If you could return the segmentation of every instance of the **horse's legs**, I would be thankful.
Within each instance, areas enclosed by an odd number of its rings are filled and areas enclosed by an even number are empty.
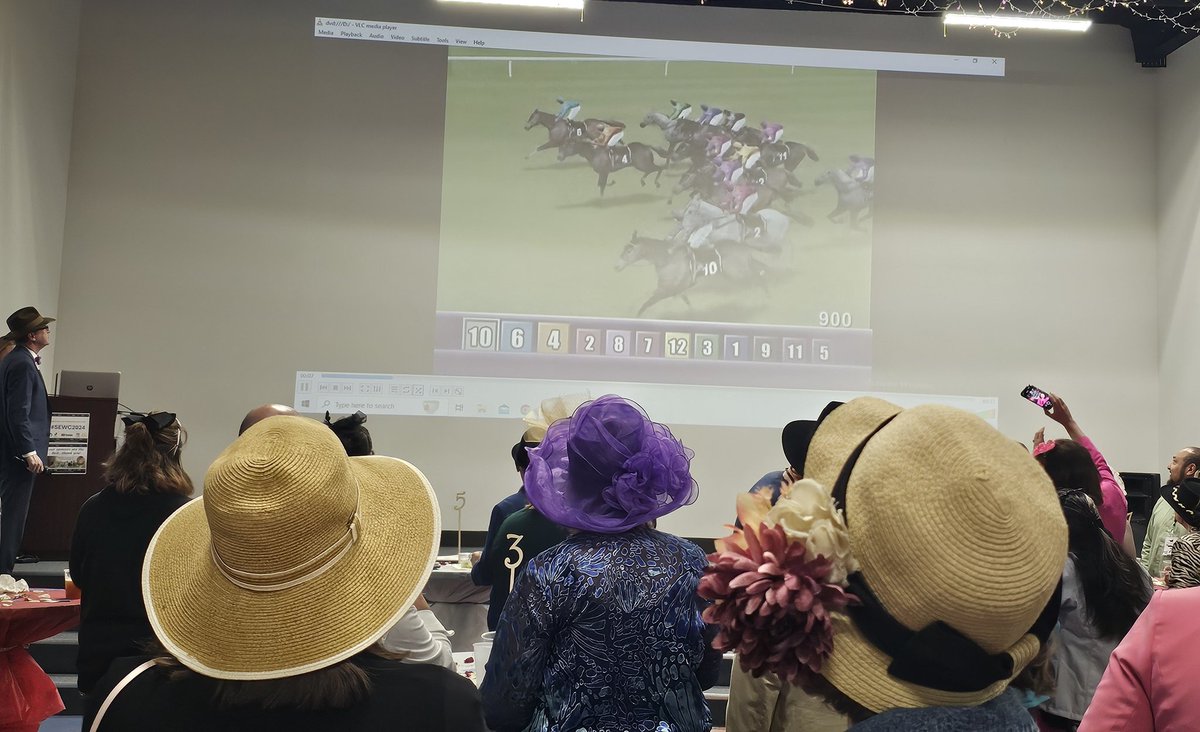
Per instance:
[[[666,292],[660,289],[655,291],[650,297],[639,309],[636,316],[640,318],[647,308],[656,303],[673,295],[672,293]]]
[[[846,210],[840,202],[831,213],[827,217],[829,220],[836,223],[838,220],[836,217],[842,214]]]
[[[598,185],[600,189],[600,195],[603,196],[606,188],[608,184],[608,172],[600,172],[598,175]]]
[[[662,187],[659,180],[661,176],[663,171],[666,167],[666,164],[665,164],[657,169],[654,182],[656,188]]]

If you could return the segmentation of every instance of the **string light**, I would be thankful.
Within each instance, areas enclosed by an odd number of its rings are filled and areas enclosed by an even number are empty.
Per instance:
[[[1101,13],[1111,9],[1121,9],[1144,21],[1161,22],[1180,32],[1200,34],[1200,0],[1183,0],[1182,4],[1168,9],[1159,6],[1152,0],[1033,0],[1033,6],[1022,8],[1010,0],[999,0],[999,10],[1007,13],[1040,18],[1081,18],[1091,13]],[[926,15],[969,11],[961,0],[906,0],[902,7],[890,7],[887,0],[876,0],[877,7],[855,6],[855,0],[786,0],[789,5],[830,6],[854,6],[856,10],[863,10],[895,14]],[[976,9],[978,13],[993,14],[997,7],[985,9],[982,2],[978,2]],[[1006,37],[1013,35],[1012,30],[1002,30],[995,35]]]

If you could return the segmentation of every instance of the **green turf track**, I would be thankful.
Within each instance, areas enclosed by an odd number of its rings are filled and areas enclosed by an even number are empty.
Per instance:
[[[653,268],[643,263],[617,273],[613,265],[633,232],[665,237],[674,227],[667,198],[684,165],[680,162],[663,174],[661,188],[639,185],[640,172],[629,168],[615,172],[602,198],[592,169],[580,157],[557,163],[554,150],[524,157],[548,137],[545,128],[522,129],[533,108],[557,112],[557,95],[582,101],[579,117],[613,118],[627,123],[626,139],[665,147],[661,130],[637,126],[648,110],[669,112],[669,99],[690,101],[697,119],[701,102],[746,113],[749,127],[767,119],[785,124],[784,139],[807,143],[818,152],[821,162],[803,161],[795,172],[808,192],[792,204],[815,220],[811,229],[792,222],[788,246],[768,276],[769,291],[722,277],[708,279],[689,291],[690,309],[678,297],[651,306],[645,317],[702,321],[817,325],[820,311],[851,312],[854,327],[870,327],[871,221],[859,233],[825,219],[837,201],[830,186],[812,187],[815,176],[828,169],[846,167],[850,153],[874,155],[875,72],[674,61],[664,77],[664,62],[514,61],[511,79],[506,61],[456,61],[452,50],[448,84],[438,292],[439,310],[631,317],[656,286]],[[681,208],[687,200],[679,195],[672,207]]]

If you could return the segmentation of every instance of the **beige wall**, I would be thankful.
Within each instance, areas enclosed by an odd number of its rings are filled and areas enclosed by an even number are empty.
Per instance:
[[[0,319],[23,306],[34,304],[43,314],[56,315],[59,308],[59,283],[70,152],[80,0],[0,0],[0,264]],[[54,372],[55,347],[45,351],[43,371],[48,375]]]
[[[1157,291],[1159,306],[1158,334],[1160,351],[1161,451],[1165,458],[1183,446],[1200,444],[1200,421],[1197,416],[1200,403],[1200,304],[1200,134],[1200,46],[1194,42],[1169,57],[1169,65],[1158,82],[1158,168],[1157,191],[1159,222],[1159,251]]]
[[[880,74],[876,152],[880,161],[872,292],[877,390],[1001,396],[1001,429],[1023,439],[1045,420],[1016,393],[1029,382],[1069,395],[1077,415],[1120,470],[1155,470],[1160,466],[1158,380],[1156,233],[1155,73],[1135,67],[1124,30],[1098,27],[1081,39],[1025,33],[1012,40],[959,30],[944,39],[940,24],[929,20],[600,3],[578,16],[440,10],[430,3],[274,1],[181,3],[113,0],[84,7],[61,306],[60,367],[123,371],[123,401],[133,407],[177,409],[193,434],[186,461],[195,476],[230,439],[245,409],[265,400],[289,401],[296,369],[402,373],[428,370],[436,270],[436,230],[411,224],[437,203],[438,185],[406,175],[414,160],[440,159],[440,133],[430,134],[421,116],[444,93],[441,69],[402,45],[312,39],[314,15],[586,33],[1004,56],[1009,69],[1005,79]],[[446,507],[457,489],[473,491],[467,528],[480,528],[496,495],[514,484],[507,452],[517,428],[499,421],[375,418],[370,423],[380,450],[409,458],[428,472]],[[732,510],[732,494],[782,462],[775,431],[686,427],[678,431],[696,451],[701,503],[663,523],[673,531],[715,535]]]

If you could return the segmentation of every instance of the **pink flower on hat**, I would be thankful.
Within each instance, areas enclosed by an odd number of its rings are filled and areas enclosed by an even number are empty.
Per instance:
[[[822,556],[809,557],[804,541],[790,541],[783,527],[760,525],[757,531],[748,526],[743,531],[747,547],[726,543],[726,550],[709,555],[710,565],[699,583],[699,595],[715,602],[703,611],[704,620],[721,628],[713,643],[714,648],[724,651],[737,650],[742,667],[756,676],[770,670],[791,683],[801,683],[817,674],[833,649],[832,613],[857,600],[839,585],[829,582],[832,563]]]
[[[1032,455],[1036,457],[1053,450],[1057,443],[1053,440],[1048,440],[1036,445],[1033,450]]]

